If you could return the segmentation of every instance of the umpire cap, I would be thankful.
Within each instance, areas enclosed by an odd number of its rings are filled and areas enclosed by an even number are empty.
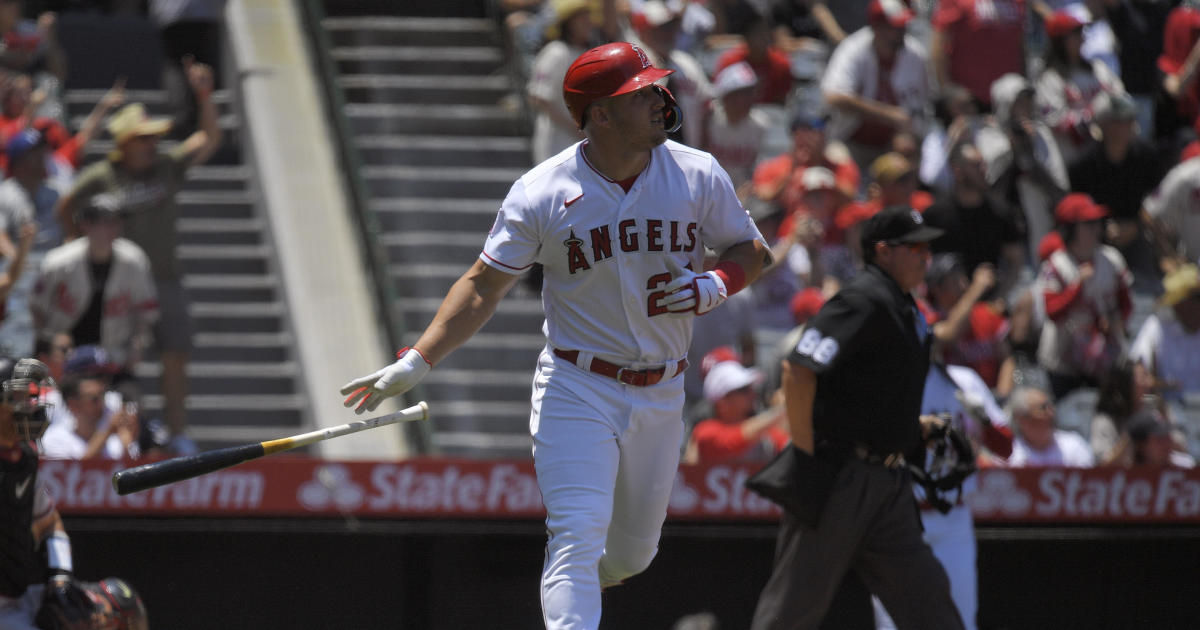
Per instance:
[[[894,205],[885,208],[867,220],[862,231],[861,243],[865,251],[872,249],[873,243],[882,242],[897,244],[906,244],[930,242],[942,235],[944,230],[925,224],[922,215],[916,210],[908,206]]]

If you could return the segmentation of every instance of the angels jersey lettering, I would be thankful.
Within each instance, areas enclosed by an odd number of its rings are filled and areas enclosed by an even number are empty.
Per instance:
[[[480,258],[491,267],[515,274],[538,262],[544,266],[543,306],[547,317],[544,329],[551,346],[585,351],[624,365],[659,364],[685,356],[691,335],[692,318],[669,316],[661,303],[664,287],[680,268],[701,269],[705,247],[719,252],[744,241],[764,240],[739,202],[725,172],[710,154],[669,141],[653,150],[648,165],[627,193],[588,164],[580,142],[538,166],[516,181],[504,201]]]

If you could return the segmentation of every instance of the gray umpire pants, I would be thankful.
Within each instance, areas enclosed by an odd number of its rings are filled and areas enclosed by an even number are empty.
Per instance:
[[[907,473],[851,458],[841,468],[815,531],[785,512],[778,537],[774,569],[757,603],[751,630],[817,630],[847,571],[855,571],[866,587],[882,601],[900,630],[960,630],[964,627],[950,594],[948,576],[923,539],[919,516]]]

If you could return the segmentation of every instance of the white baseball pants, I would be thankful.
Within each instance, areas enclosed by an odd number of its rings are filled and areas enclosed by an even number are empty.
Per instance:
[[[547,630],[597,630],[601,615],[601,589],[644,571],[655,556],[683,441],[683,378],[678,376],[649,387],[634,387],[584,370],[543,350],[534,377],[530,426],[536,475],[547,513],[548,540],[541,584],[541,603]]]

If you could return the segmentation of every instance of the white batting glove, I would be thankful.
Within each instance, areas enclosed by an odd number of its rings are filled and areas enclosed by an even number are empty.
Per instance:
[[[384,399],[405,393],[413,387],[428,373],[432,366],[418,350],[411,348],[404,348],[398,354],[400,358],[390,365],[373,373],[351,381],[341,388],[340,393],[346,396],[344,407],[355,407],[355,413],[360,414],[366,411],[374,411]]]
[[[711,311],[727,299],[727,289],[723,280],[715,273],[711,271],[699,274],[683,269],[682,274],[675,278],[663,288],[667,295],[663,300],[666,309],[673,313],[683,313],[691,310],[697,315],[702,315]]]

